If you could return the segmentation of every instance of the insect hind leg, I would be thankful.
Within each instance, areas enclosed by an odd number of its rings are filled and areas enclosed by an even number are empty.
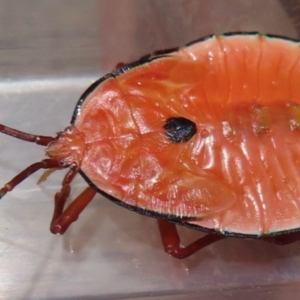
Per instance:
[[[180,246],[180,238],[177,231],[176,225],[165,220],[158,219],[158,224],[165,252],[177,259],[182,259],[187,257],[193,254],[199,250],[219,240],[226,238],[226,236],[222,235],[212,234],[208,234],[185,247]]]

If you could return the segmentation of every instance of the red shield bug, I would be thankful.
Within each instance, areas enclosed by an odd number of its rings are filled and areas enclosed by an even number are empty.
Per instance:
[[[123,64],[91,85],[78,101],[69,126],[55,137],[39,136],[26,133],[1,125],[0,132],[46,147],[47,159],[31,165],[6,184],[0,191],[2,197],[38,169],[65,168],[69,169],[62,183],[62,188],[55,196],[53,216],[50,227],[52,233],[63,234],[98,192],[117,204],[141,214],[157,218],[165,250],[174,257],[183,258],[208,245],[227,236],[257,238],[279,244],[286,244],[300,239],[300,126],[300,54],[299,41],[276,36],[253,33],[230,33],[218,36],[212,35],[190,43],[185,47],[155,52],[129,64]],[[177,224],[204,231],[208,234],[186,247],[181,247],[176,228]],[[65,209],[65,204],[70,192],[70,184],[78,172],[90,186]]]

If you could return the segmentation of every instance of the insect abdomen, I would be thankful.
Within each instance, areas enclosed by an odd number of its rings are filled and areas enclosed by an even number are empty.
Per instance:
[[[202,153],[211,153],[203,164],[204,169],[224,179],[237,193],[239,200],[229,210],[218,216],[208,225],[205,221],[198,223],[207,226],[212,226],[220,230],[258,234],[265,234],[291,228],[298,228],[300,224],[300,152],[299,105],[288,102],[265,106],[255,104],[237,107],[228,110],[224,115],[224,119],[212,130],[213,134],[203,147]],[[222,169],[222,175],[219,174]]]
[[[164,215],[199,218],[198,224],[217,230],[249,234],[266,234],[300,227],[299,198],[299,122],[300,86],[298,80],[300,73],[299,46],[291,41],[254,34],[245,35],[215,36],[169,53],[155,55],[109,76],[89,96],[74,124],[91,139],[82,170],[95,186],[123,202],[139,209]],[[174,135],[173,131],[166,133],[166,120],[184,120],[191,121],[192,134]]]

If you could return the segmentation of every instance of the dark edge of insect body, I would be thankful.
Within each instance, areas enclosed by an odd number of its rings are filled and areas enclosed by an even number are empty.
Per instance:
[[[156,51],[152,54],[149,54],[142,57],[139,60],[126,64],[118,69],[113,71],[114,72],[109,73],[97,80],[89,86],[89,88],[82,94],[77,103],[74,110],[71,121],[72,122],[70,122],[73,126],[76,120],[76,119],[80,114],[80,110],[83,103],[86,99],[99,85],[105,81],[110,78],[114,78],[120,75],[124,74],[132,69],[148,63],[154,60],[166,57],[168,53],[169,54],[177,51],[181,48],[177,47],[179,48],[173,48],[165,50],[160,50]]]
[[[227,37],[239,35],[250,36],[260,36],[262,35],[258,32],[246,32],[240,31],[242,32],[229,32],[221,34],[213,34],[202,37],[192,41],[185,45],[187,46],[184,47],[189,47],[195,44],[206,41],[207,40],[218,37]]]
[[[115,76],[111,73],[109,73],[102,77],[97,80],[91,84],[88,88],[81,96],[75,107],[70,124],[73,125],[74,125],[75,122],[78,115],[80,115],[80,112],[82,104],[91,93],[103,82],[110,78],[112,78]]]
[[[300,42],[300,40],[298,39],[291,38],[279,35],[271,34],[258,34],[262,37],[264,37],[270,39],[277,39],[284,40],[290,42],[299,44]]]
[[[204,37],[200,38],[186,44],[186,48],[187,47],[191,46],[200,42],[203,42],[209,39],[217,37],[228,37],[240,35],[243,36],[252,36],[263,37],[273,39],[279,39],[289,41],[289,42],[300,43],[300,40],[279,35],[273,34],[262,34],[258,32],[242,32],[244,31],[238,32],[239,31],[235,32],[229,32],[221,34],[216,34],[208,35]]]
[[[300,228],[293,229],[280,231],[278,232],[270,233],[262,235],[258,234],[243,234],[234,232],[226,231],[227,230],[222,231],[211,229],[194,224],[187,223],[188,221],[195,220],[195,218],[190,218],[190,219],[186,217],[182,218],[175,215],[167,214],[163,214],[149,210],[136,206],[128,204],[121,200],[111,195],[100,189],[95,185],[94,185],[81,169],[79,173],[89,185],[96,190],[100,194],[115,204],[126,209],[139,214],[145,216],[157,219],[163,219],[184,227],[203,232],[209,234],[221,234],[230,237],[244,238],[255,239],[262,239],[266,237],[274,237],[287,234],[298,232],[300,231]]]
[[[182,47],[176,47],[163,50],[158,50],[150,54],[142,56],[139,60],[126,64],[110,73],[109,73],[97,80],[82,94],[77,103],[71,119],[71,124],[74,124],[77,117],[80,113],[80,108],[83,103],[86,99],[101,83],[110,78],[113,78],[123,74],[135,68],[148,63],[152,61],[157,59],[161,59],[166,57],[170,54],[175,52],[181,49],[187,48],[197,43],[203,42],[209,39],[217,37],[228,37],[240,35],[245,36],[258,36],[269,38],[280,39],[300,44],[300,40],[295,39],[273,34],[261,34],[258,32],[242,32],[229,32],[218,35],[214,34],[208,35],[188,43]]]
[[[124,65],[118,69],[112,72],[107,74],[94,82],[82,95],[77,103],[71,119],[71,124],[74,125],[76,119],[80,114],[81,106],[91,93],[102,83],[108,79],[117,77],[135,68],[151,62],[151,61],[168,57],[168,55],[177,51],[191,46],[197,43],[203,42],[211,38],[220,37],[227,37],[239,35],[246,36],[255,36],[269,38],[280,39],[300,44],[299,40],[278,35],[262,34],[255,32],[229,32],[219,35],[208,35],[193,41],[187,44],[183,47],[173,48],[165,50],[159,50],[142,57],[138,60]],[[187,223],[190,219],[188,218],[181,218],[175,215],[163,214],[148,210],[128,204],[103,191],[93,184],[81,169],[79,172],[86,182],[99,193],[111,201],[118,205],[136,213],[158,219],[164,219],[182,226],[210,234],[220,234],[231,237],[258,239],[262,239],[265,237],[272,237],[296,232],[300,232],[300,227],[295,229],[279,231],[277,232],[260,235],[261,234],[244,234],[232,232],[224,230],[220,231],[203,227],[198,225]]]
[[[100,189],[92,182],[91,181],[82,170],[79,170],[79,174],[83,177],[86,182],[100,194],[117,205],[139,214],[142,215],[153,218],[158,219],[163,219],[184,226],[189,227],[185,225],[188,225],[184,222],[190,219],[186,217],[182,218],[178,216],[169,214],[163,214],[149,210],[136,206],[128,204],[121,200],[111,195]],[[210,229],[195,225],[195,229],[208,233],[217,234],[221,233],[215,230],[211,229]]]

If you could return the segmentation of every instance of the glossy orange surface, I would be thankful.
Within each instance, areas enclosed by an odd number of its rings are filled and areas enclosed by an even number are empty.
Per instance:
[[[226,37],[212,37],[132,69],[116,77],[105,80],[87,97],[75,122],[76,128],[85,135],[86,150],[81,169],[98,188],[130,205],[163,214],[167,214],[193,219],[190,223],[220,231],[248,234],[266,234],[300,227],[300,75],[299,44],[278,38],[268,38],[257,35],[234,35]],[[169,140],[163,127],[169,117],[185,117],[197,125],[197,133],[187,142],[175,144]]]

